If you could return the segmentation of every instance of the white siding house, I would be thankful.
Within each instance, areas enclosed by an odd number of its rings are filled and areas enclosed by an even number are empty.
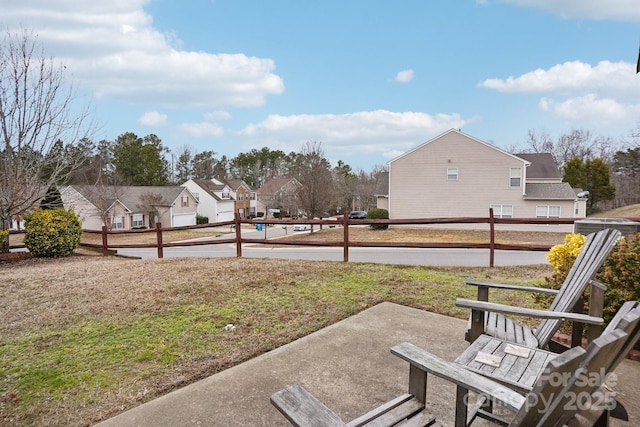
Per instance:
[[[185,182],[182,186],[190,190],[199,202],[198,207],[198,214],[208,218],[208,222],[214,223],[234,220],[235,204],[235,200],[233,196],[233,190],[228,184],[218,181],[203,179],[192,179]]]

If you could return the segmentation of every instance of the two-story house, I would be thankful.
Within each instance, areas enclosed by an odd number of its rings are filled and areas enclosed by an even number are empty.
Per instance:
[[[226,184],[231,190],[231,195],[235,202],[234,209],[241,219],[247,219],[251,213],[250,206],[251,208],[251,195],[253,190],[251,188],[243,179],[228,179],[228,180],[217,178],[213,178],[213,181],[219,184]]]
[[[299,215],[299,204],[297,195],[303,186],[296,178],[273,178],[266,182],[256,190],[256,213],[262,212],[268,217],[274,216],[295,215]]]
[[[154,228],[159,221],[164,228],[192,225],[196,224],[197,201],[193,194],[186,188],[177,186],[105,186],[83,185],[60,186],[60,195],[65,209],[72,209],[78,214],[82,221],[84,229],[101,229],[104,224],[111,230],[126,230],[142,228]]]
[[[377,186],[378,206],[386,205],[391,218],[486,217],[491,207],[496,217],[509,218],[584,218],[586,210],[586,201],[580,198],[568,183],[562,182],[559,170],[550,155],[514,155],[455,129],[451,129],[390,161],[387,194],[383,185]]]
[[[212,179],[190,179],[181,185],[190,190],[199,202],[198,207],[198,215],[206,217],[208,222],[214,223],[234,220],[235,204],[232,188],[227,183]]]

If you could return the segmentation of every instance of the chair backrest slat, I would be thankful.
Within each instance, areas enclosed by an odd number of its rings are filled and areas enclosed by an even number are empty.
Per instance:
[[[620,231],[611,228],[587,235],[587,239],[554,300],[548,309],[552,311],[566,312],[571,311],[584,293],[590,282],[595,276],[621,235]],[[534,333],[541,347],[545,347],[562,324],[562,320],[550,319],[543,319]]]
[[[604,332],[610,332],[616,329],[620,330],[628,334],[627,341],[622,348],[611,361],[610,366],[606,367],[608,372],[612,372],[633,348],[640,338],[640,302],[636,301],[629,301],[624,303],[610,322]]]

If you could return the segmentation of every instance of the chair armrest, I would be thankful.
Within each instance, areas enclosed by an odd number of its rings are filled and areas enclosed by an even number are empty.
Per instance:
[[[270,399],[272,403],[289,421],[292,425],[302,427],[313,425],[320,425],[330,427],[344,427],[345,423],[332,411],[300,385],[293,385],[273,394]]]
[[[444,379],[469,390],[478,393],[494,402],[498,402],[516,412],[518,411],[525,402],[526,398],[514,391],[502,385],[487,378],[446,361],[410,343],[405,342],[391,348],[391,353],[399,357],[419,369],[428,373]]]
[[[560,291],[552,289],[536,287],[514,285],[508,284],[493,283],[474,281],[465,281],[466,285],[472,286],[492,288],[508,290],[514,290],[530,292],[541,293],[552,295],[555,295]]]
[[[602,325],[605,320],[601,317],[591,316],[584,314],[569,312],[563,312],[515,307],[502,304],[458,298],[454,304],[459,307],[468,308],[475,310],[508,314],[537,318],[548,319],[559,319],[577,321],[585,324]]]

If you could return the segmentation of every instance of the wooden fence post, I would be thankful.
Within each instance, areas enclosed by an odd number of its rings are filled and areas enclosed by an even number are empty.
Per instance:
[[[349,259],[349,235],[348,228],[349,230],[348,223],[348,214],[344,212],[343,217],[343,230],[344,234],[343,243],[343,261],[348,263]]]
[[[102,240],[102,255],[104,256],[108,256],[108,231],[107,226],[103,225],[102,228],[102,234],[101,232]]]
[[[490,268],[494,268],[495,246],[495,228],[494,213],[493,208],[490,208],[489,211],[490,238]]]
[[[162,229],[161,222],[157,222],[156,225],[157,245],[157,250],[158,258],[163,258],[163,246]]]
[[[235,216],[235,224],[236,246],[236,255],[238,258],[242,257],[241,231],[241,226],[239,214],[236,211]]]

